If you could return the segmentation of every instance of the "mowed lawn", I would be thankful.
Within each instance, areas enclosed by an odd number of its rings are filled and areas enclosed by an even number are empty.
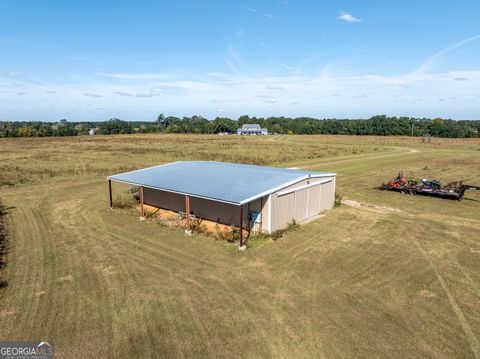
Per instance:
[[[461,202],[379,191],[375,187],[403,170],[405,174],[451,181],[461,179],[470,184],[480,185],[480,140],[435,140],[427,145],[418,138],[325,136],[272,136],[257,138],[181,135],[132,135],[128,136],[27,139],[0,139],[0,201],[8,208],[7,223],[9,246],[5,274],[9,285],[0,290],[0,340],[54,340],[57,358],[131,357],[311,357],[480,358],[480,192],[468,192]],[[338,173],[337,192],[353,206],[343,205],[275,241],[268,239],[258,240],[245,254],[238,253],[232,244],[197,235],[185,237],[180,229],[168,228],[151,221],[140,222],[134,209],[109,209],[106,175],[176,160],[197,160],[239,161],[263,165],[310,168]],[[125,188],[114,185],[115,196]]]

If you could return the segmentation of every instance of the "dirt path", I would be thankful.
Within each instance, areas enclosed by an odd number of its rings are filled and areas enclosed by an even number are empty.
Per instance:
[[[336,164],[341,164],[359,161],[368,160],[377,160],[384,159],[397,156],[419,153],[419,150],[411,148],[407,148],[406,151],[380,154],[374,154],[368,153],[364,155],[361,155],[346,159],[337,160],[329,161],[321,161],[313,163],[306,165],[300,165],[293,168],[298,169],[310,169],[315,168],[321,166]],[[405,148],[401,147],[389,147],[393,148],[405,150]]]
[[[363,208],[377,211],[385,213],[385,212],[396,213],[402,212],[400,209],[391,207],[385,206],[376,205],[349,199],[342,199],[342,204],[353,207],[358,208]]]

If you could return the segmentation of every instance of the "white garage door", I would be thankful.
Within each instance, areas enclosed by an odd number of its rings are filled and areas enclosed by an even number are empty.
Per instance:
[[[308,188],[308,217],[311,217],[316,215],[319,214],[321,209],[320,204],[321,195],[322,189],[322,185],[320,184],[315,186]]]
[[[296,221],[300,221],[308,217],[308,188],[303,189],[298,191],[295,191],[295,199],[294,218]]]

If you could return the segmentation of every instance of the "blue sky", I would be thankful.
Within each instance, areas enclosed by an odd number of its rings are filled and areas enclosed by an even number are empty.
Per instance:
[[[296,1],[292,0],[252,1],[43,1],[2,0],[0,4],[0,120],[104,120],[113,117],[129,120],[154,120],[159,113],[181,116],[198,114],[211,118],[218,116],[236,117],[243,114],[268,116],[272,115],[362,118],[377,114],[480,119],[480,1]]]

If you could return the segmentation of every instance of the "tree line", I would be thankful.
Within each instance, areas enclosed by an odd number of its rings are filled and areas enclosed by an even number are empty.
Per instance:
[[[276,117],[260,118],[244,115],[235,120],[225,117],[219,117],[209,120],[201,116],[184,117],[166,116],[160,114],[155,121],[125,121],[115,118],[106,121],[86,122],[71,122],[65,119],[58,122],[22,121],[0,122],[0,137],[35,137],[87,135],[92,130],[97,134],[107,135],[116,134],[145,133],[182,133],[203,134],[234,133],[244,124],[260,124],[262,128],[267,128],[270,134],[331,134],[354,135],[407,136],[426,136],[458,138],[480,137],[480,120],[465,121],[437,118],[390,117],[385,115],[379,115],[366,119],[319,119],[307,117],[290,118],[286,117]]]

